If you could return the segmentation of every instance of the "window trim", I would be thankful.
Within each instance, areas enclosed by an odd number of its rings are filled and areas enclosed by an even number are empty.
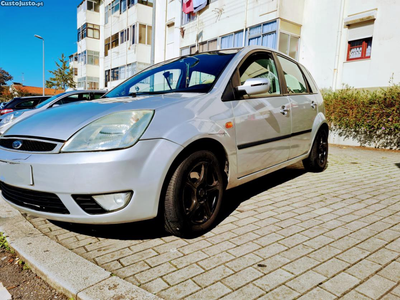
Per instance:
[[[372,45],[373,37],[367,37],[365,38],[358,39],[356,40],[348,41],[347,54],[346,62],[347,61],[353,61],[362,60],[371,59],[372,49]],[[358,48],[361,46],[355,46],[351,47],[350,44],[351,42],[355,42],[356,41],[362,41],[362,46],[361,44],[362,50],[361,57],[354,58],[350,58],[350,52],[352,48]],[[370,39],[371,41],[371,52],[369,56],[366,56],[366,51],[368,47],[367,39],[368,40]]]

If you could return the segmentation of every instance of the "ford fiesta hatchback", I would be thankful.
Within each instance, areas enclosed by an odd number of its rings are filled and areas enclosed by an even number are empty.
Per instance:
[[[185,237],[198,236],[212,227],[220,210],[224,191],[300,161],[308,171],[323,171],[327,165],[328,147],[328,129],[322,97],[311,75],[303,66],[287,56],[267,48],[253,46],[238,50],[215,51],[180,57],[153,66],[127,80],[98,100],[66,105],[43,111],[19,122],[7,130],[0,139],[0,183],[3,196],[7,202],[21,211],[49,219],[68,222],[98,224],[114,224],[150,219],[159,215],[163,218],[166,230],[175,235]]]

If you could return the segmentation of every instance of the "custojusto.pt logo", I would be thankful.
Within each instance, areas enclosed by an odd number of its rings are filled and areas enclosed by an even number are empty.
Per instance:
[[[44,2],[42,1],[6,1],[2,0],[1,2],[0,0],[0,6],[3,7],[40,7],[44,6]]]

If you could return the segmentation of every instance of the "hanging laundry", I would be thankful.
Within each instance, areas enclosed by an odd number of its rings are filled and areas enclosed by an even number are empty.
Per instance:
[[[193,9],[194,13],[196,13],[204,8],[207,4],[207,0],[193,0]]]
[[[188,14],[193,12],[193,0],[183,0],[182,3],[182,9],[185,14]]]

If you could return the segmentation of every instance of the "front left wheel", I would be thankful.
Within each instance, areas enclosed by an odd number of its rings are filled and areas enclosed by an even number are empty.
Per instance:
[[[165,229],[173,235],[181,237],[194,237],[202,235],[211,229],[219,212],[225,186],[224,185],[222,169],[215,155],[211,151],[201,150],[193,153],[183,160],[175,170],[167,185],[164,202],[164,219]]]

